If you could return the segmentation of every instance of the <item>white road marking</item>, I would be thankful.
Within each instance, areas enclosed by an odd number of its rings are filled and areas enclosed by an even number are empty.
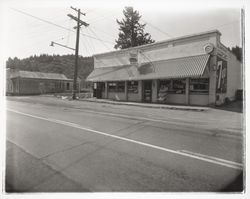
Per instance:
[[[45,117],[43,117],[21,112],[11,109],[7,109],[7,110],[12,112],[30,117],[60,124],[76,128],[83,130],[92,132],[101,135],[114,138],[125,141],[133,143],[144,146],[163,151],[183,156],[196,159],[207,162],[227,167],[239,170],[243,170],[243,164],[226,160],[210,156],[209,157],[201,154],[197,154],[187,151],[178,150],[174,150],[154,145],[131,139],[115,135],[110,134],[96,130],[95,130],[78,125],[78,124],[56,119]]]

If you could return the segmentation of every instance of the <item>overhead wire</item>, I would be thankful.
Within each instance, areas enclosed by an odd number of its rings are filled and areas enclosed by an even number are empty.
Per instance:
[[[143,19],[140,19],[150,26],[162,33],[166,35],[171,38],[173,37],[173,36],[166,32],[155,26],[147,21]]]
[[[63,26],[57,24],[53,22],[43,19],[39,17],[37,17],[28,13],[22,11],[14,8],[10,8],[15,11],[23,14],[34,18],[40,21],[42,21],[46,23],[50,24],[63,29],[68,30],[72,32],[75,32],[75,30],[69,29]],[[99,39],[94,37],[86,34],[80,33],[85,36],[96,40],[101,40]],[[114,43],[109,41],[103,40],[101,41],[109,43],[114,44]]]
[[[111,50],[113,49],[109,49],[111,48],[107,46],[104,42],[100,41],[100,42],[106,49],[110,51]],[[99,36],[93,31],[91,27],[88,27],[88,28],[95,36],[95,37],[99,38]]]
[[[83,42],[83,38],[82,41],[80,38],[80,41],[82,45],[82,49],[84,48],[86,52],[88,56],[92,56],[92,55],[86,46]],[[83,49],[82,52],[82,54],[85,54]]]
[[[87,37],[82,37],[79,39],[83,38],[82,39],[86,46],[86,48],[88,48],[91,54],[94,54],[94,52],[93,48],[90,43]],[[80,29],[80,32],[82,32],[82,29]]]

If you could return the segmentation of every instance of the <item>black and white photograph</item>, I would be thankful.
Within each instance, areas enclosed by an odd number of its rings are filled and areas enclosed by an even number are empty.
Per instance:
[[[90,198],[94,195],[98,198],[139,198],[143,197],[158,198],[206,198],[228,196],[238,198],[246,197],[246,118],[245,27],[246,13],[244,1],[181,1],[123,1],[53,0],[49,1],[35,0],[4,0],[0,2],[1,54],[1,109],[2,125],[1,150],[2,196],[8,198],[22,196],[47,197],[54,198],[53,194],[74,194],[80,198]]]

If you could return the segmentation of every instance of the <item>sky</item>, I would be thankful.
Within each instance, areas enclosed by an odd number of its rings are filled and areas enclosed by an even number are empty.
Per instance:
[[[123,17],[122,9],[126,6],[133,6],[135,10],[138,10],[141,16],[141,22],[147,24],[145,31],[151,34],[152,38],[157,41],[165,40],[190,34],[202,32],[210,30],[217,29],[222,33],[221,40],[223,44],[229,47],[236,46],[241,46],[241,20],[240,13],[242,6],[240,3],[222,4],[213,4],[213,1],[207,4],[200,4],[195,1],[182,1],[176,0],[174,4],[169,1],[118,1],[94,1],[83,0],[79,1],[57,0],[44,1],[36,0],[31,0],[16,1],[10,0],[8,1],[3,1],[1,21],[4,47],[3,57],[5,60],[9,57],[25,58],[32,55],[47,54],[75,54],[72,50],[55,45],[54,48],[50,46],[51,40],[70,47],[75,48],[76,33],[73,28],[77,23],[66,15],[70,13],[76,16],[76,12],[69,7],[71,6],[80,8],[82,12],[86,13],[86,16],[81,16],[82,20],[90,24],[88,27],[81,27],[79,54],[83,56],[90,56],[95,54],[114,50],[115,41],[118,37],[118,26],[115,19],[121,20]],[[46,19],[47,23],[42,21]]]

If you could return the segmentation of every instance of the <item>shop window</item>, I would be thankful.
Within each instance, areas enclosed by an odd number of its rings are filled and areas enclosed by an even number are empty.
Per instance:
[[[128,84],[128,93],[138,93],[138,81],[129,81]]]
[[[125,92],[125,82],[109,82],[108,85],[108,91],[111,92]]]
[[[208,94],[209,90],[209,79],[207,78],[201,78],[197,79],[190,79],[190,84],[189,88],[190,90],[190,94]]]
[[[117,82],[117,92],[125,92],[125,82]]]
[[[159,83],[159,88],[158,86],[159,91],[162,90],[170,90],[171,88],[171,80],[160,80]]]
[[[167,96],[171,87],[171,80],[161,80],[159,81],[158,94],[158,102],[161,103],[162,103],[166,102],[167,98]]]
[[[111,92],[116,92],[117,83],[115,82],[109,82],[108,85],[108,91]]]
[[[186,82],[186,80],[184,79],[180,79],[178,80],[173,80],[172,84],[172,88],[170,90],[171,93],[180,94],[185,94]]]

